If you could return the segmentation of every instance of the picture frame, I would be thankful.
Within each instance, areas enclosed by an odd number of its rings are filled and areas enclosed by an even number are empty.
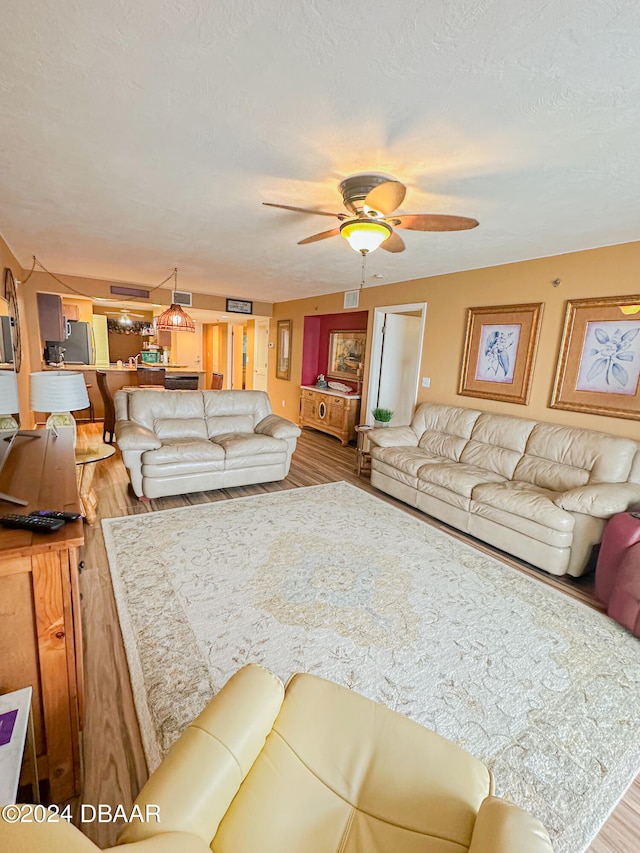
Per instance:
[[[226,313],[238,313],[250,315],[253,313],[253,301],[230,298],[226,298]]]
[[[276,379],[290,380],[291,376],[291,350],[292,330],[293,320],[278,320],[277,325],[276,362]]]
[[[626,296],[594,298],[568,301],[550,405],[554,408],[599,415],[640,420],[640,294]]]
[[[366,330],[335,330],[330,332],[329,339],[327,378],[344,379],[354,381],[360,381],[362,377],[362,367],[365,355],[366,339]]]
[[[539,337],[543,310],[543,302],[511,305],[473,307],[468,309],[465,339],[458,394],[523,405],[528,405],[533,371]]]

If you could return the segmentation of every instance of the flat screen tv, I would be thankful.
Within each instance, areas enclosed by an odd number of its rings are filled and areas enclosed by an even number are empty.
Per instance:
[[[20,422],[17,376],[15,369],[15,362],[12,331],[14,319],[10,314],[9,303],[0,296],[0,472],[8,457],[15,439],[19,432]],[[26,505],[28,501],[0,492],[0,499],[21,505]]]

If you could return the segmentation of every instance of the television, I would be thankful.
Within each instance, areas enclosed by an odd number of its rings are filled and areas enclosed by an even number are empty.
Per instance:
[[[15,318],[11,316],[9,303],[0,296],[0,473],[8,458],[14,441],[19,432],[20,422],[17,375],[15,369],[14,343],[13,326]],[[29,502],[0,492],[0,499],[5,501],[24,506]]]

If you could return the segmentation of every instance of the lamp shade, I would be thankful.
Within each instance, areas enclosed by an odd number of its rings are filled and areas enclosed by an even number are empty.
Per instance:
[[[16,373],[12,370],[0,370],[0,416],[12,415],[19,412],[19,405]]]
[[[340,233],[347,241],[354,251],[364,254],[374,251],[391,235],[392,231],[391,227],[387,224],[378,220],[358,219],[343,223],[340,227]]]
[[[89,406],[88,394],[83,374],[79,372],[62,370],[30,373],[30,400],[32,410],[40,412],[69,412],[83,409]]]
[[[180,305],[173,303],[170,307],[158,316],[156,322],[156,329],[160,331],[180,332],[179,331],[195,332],[195,324],[191,317],[182,309]]]

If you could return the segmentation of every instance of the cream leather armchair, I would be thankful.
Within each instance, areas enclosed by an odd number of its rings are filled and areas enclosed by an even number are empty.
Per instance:
[[[399,714],[335,684],[310,675],[295,675],[285,688],[271,672],[251,664],[238,672],[180,737],[144,787],[136,802],[144,810],[148,804],[160,806],[160,822],[127,824],[115,849],[125,853],[397,853],[551,853],[553,847],[541,823],[517,806],[493,796],[490,771],[461,748]],[[5,853],[95,853],[96,849],[79,831],[66,824],[8,824],[0,822],[0,852]]]

